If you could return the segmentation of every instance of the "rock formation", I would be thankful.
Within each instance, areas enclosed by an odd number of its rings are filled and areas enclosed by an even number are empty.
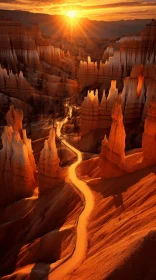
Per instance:
[[[147,111],[148,107],[153,95],[155,95],[156,87],[156,67],[155,65],[147,64],[144,68],[144,74],[143,74],[145,78],[144,79],[144,83],[146,91],[146,98],[145,105],[143,111],[142,118],[142,122],[143,124],[147,115]]]
[[[22,130],[22,118],[23,116],[21,111],[11,107],[9,112],[7,114],[7,118],[8,126],[5,127],[2,136],[2,141],[3,147],[0,153],[0,204],[3,206],[7,204],[22,198],[25,197],[31,196],[36,186],[35,176],[36,168],[35,162],[31,145],[31,140],[27,138],[25,130]]]
[[[16,111],[13,106],[14,105],[10,106],[10,110],[7,112],[6,117],[7,122],[8,126],[11,126],[13,130],[14,131],[19,133],[20,134],[22,130],[22,123],[23,117],[23,113],[20,109],[16,109]]]
[[[124,79],[124,84],[122,92],[122,99],[123,117],[124,125],[126,125],[127,137],[126,141],[129,146],[141,145],[141,140],[145,118],[146,118],[148,106],[153,95],[155,95],[156,81],[156,67],[150,64],[144,65],[140,64],[133,67],[130,76]],[[95,135],[90,135],[93,140],[95,147],[96,145],[96,137],[95,129],[100,129],[97,133],[108,133],[108,131],[103,131],[103,129],[109,129],[111,126],[111,119],[112,109],[117,98],[118,94],[118,90],[116,86],[116,81],[112,79],[111,84],[107,98],[104,89],[103,94],[101,101],[99,105],[99,109],[100,110],[96,109],[96,114],[98,117],[98,122],[97,119],[93,126],[94,112],[93,108],[94,102],[94,95],[92,101],[89,101],[88,96],[86,99],[90,103],[83,102],[81,106],[80,124],[81,132],[81,147],[84,151],[84,143],[89,141],[89,134],[87,137],[88,132]],[[137,135],[133,141],[132,139],[132,135]],[[135,124],[135,129],[132,128],[131,124]],[[138,130],[136,129],[138,124]]]
[[[0,64],[1,62],[0,71],[0,92],[8,97],[8,103],[13,103],[10,98],[15,98],[19,100],[18,105],[22,109],[29,107],[33,115],[38,115],[41,111],[41,106],[45,115],[55,110],[55,102],[57,103],[61,97],[68,97],[78,93],[78,84],[75,79],[76,69],[76,59],[70,55],[69,51],[65,51],[58,47],[52,46],[50,40],[45,38],[42,34],[38,26],[34,25],[28,28],[20,23],[9,19],[0,19]],[[29,111],[26,115],[29,117]],[[20,103],[21,100],[24,104]]]
[[[115,49],[112,57],[112,50],[108,59],[108,64],[113,64],[113,67],[115,67],[116,63],[117,60],[121,66],[123,70],[122,74],[124,75],[122,77],[128,76],[127,75],[136,64],[143,64],[145,65],[149,63],[151,64],[155,64],[156,56],[156,50],[155,46],[156,34],[155,29],[156,31],[156,21],[152,20],[144,29],[141,33],[140,36],[133,36],[121,38],[120,40],[116,42],[116,52]],[[109,52],[106,49],[104,56]]]
[[[22,71],[20,71],[19,75],[11,73],[13,72],[11,71],[7,72],[7,71],[4,67],[3,69],[0,65],[0,90],[5,94],[8,96],[17,98],[23,101],[24,102],[28,102],[31,96],[35,93],[23,75]]]
[[[38,176],[39,192],[40,194],[49,189],[64,181],[61,168],[59,165],[60,160],[58,156],[57,151],[55,140],[55,131],[56,130],[52,129],[50,131],[48,140],[45,140],[44,145],[44,147],[41,152],[38,167]]]
[[[81,105],[81,134],[82,136],[86,134],[91,131],[95,130],[98,128],[109,128],[111,124],[111,116],[112,110],[114,103],[118,96],[118,90],[116,87],[116,81],[112,80],[114,81],[111,81],[111,85],[107,99],[104,90],[101,102],[102,103],[99,103],[98,96],[98,90],[96,90],[96,94],[94,96],[94,91],[88,92],[88,96],[84,98],[84,102]]]
[[[95,96],[93,91],[89,92],[88,92],[87,96],[84,99],[83,103],[81,105],[81,135],[87,134],[88,132],[92,130],[93,118],[94,118],[93,105]]]
[[[125,124],[134,123],[138,121],[140,121],[142,113],[143,108],[145,103],[145,91],[144,82],[143,69],[143,65],[138,65],[132,69],[132,71],[131,75],[124,80],[124,87],[122,92],[122,96],[124,111],[124,122]]]
[[[150,103],[149,103],[147,116],[145,121],[144,130],[142,141],[143,155],[144,162],[149,165],[154,164],[156,164],[156,96],[153,96]]]
[[[28,34],[26,27],[25,27],[19,22],[14,22],[13,20],[7,19],[0,19],[0,59],[1,63],[10,65],[12,68],[16,68],[18,63],[19,62],[23,63],[27,65],[32,68],[41,69],[41,67],[38,54],[36,48],[35,42],[33,38]]]
[[[101,178],[108,178],[121,176],[125,173],[124,168],[125,170],[125,138],[126,136],[124,127],[123,123],[122,106],[122,102],[121,95],[119,95],[115,103],[112,114],[112,123],[110,132],[109,139],[105,136],[103,141],[102,142],[102,147],[99,159],[100,170]]]
[[[87,61],[80,61],[80,65],[78,69],[77,75],[79,84],[81,85],[81,88],[83,88],[90,85],[94,84],[97,80],[98,76],[97,62],[92,62],[90,56],[89,58],[88,56]]]
[[[120,95],[115,103],[112,114],[112,123],[110,132],[109,139],[105,136],[103,142],[102,140],[102,145],[101,152],[99,157],[100,175],[102,179],[116,177],[139,170],[152,165],[156,164],[156,98],[154,95],[149,104],[147,116],[145,121],[143,137],[142,138],[142,151],[139,150],[129,155],[125,156],[125,139],[126,135],[123,123],[122,106],[122,99]]]
[[[111,124],[111,119],[112,109],[116,100],[118,96],[118,89],[116,87],[116,82],[117,81],[113,80],[111,81],[111,85],[107,99],[107,117],[108,121],[107,126],[108,128]]]
[[[102,60],[99,65],[97,69],[90,61],[87,63],[81,61],[79,66],[78,75],[78,80],[82,85],[83,88],[96,82],[102,84],[105,89],[108,89],[110,85],[110,81],[114,79],[117,80],[117,85],[119,89],[122,87],[122,79],[129,75],[133,67],[137,64],[144,64],[142,65],[151,64],[155,65],[156,61],[156,20],[152,20],[150,24],[149,23],[141,33],[140,36],[135,36],[125,37],[118,40],[114,46],[107,47],[103,55]]]

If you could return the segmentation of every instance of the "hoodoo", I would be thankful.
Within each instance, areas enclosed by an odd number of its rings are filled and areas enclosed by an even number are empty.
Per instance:
[[[115,103],[112,114],[112,123],[109,137],[108,141],[106,135],[104,138],[102,145],[101,153],[99,158],[100,170],[101,178],[110,178],[114,177],[121,176],[125,173],[124,168],[125,170],[125,138],[126,136],[124,127],[123,122],[122,106],[122,102],[121,95],[119,95]]]
[[[64,180],[61,167],[59,166],[60,160],[58,156],[57,151],[55,140],[55,131],[56,130],[52,129],[50,131],[48,140],[45,140],[44,145],[44,147],[41,152],[38,166],[38,170],[39,174],[38,173],[39,190],[40,194],[44,192],[46,190],[55,186],[60,183],[64,182]]]
[[[2,206],[8,204],[21,198],[31,196],[36,186],[35,177],[36,167],[32,149],[31,144],[31,140],[27,138],[25,130],[22,130],[22,118],[23,116],[21,110],[15,109],[11,106],[10,110],[7,114],[7,118],[8,126],[5,127],[2,136],[2,141],[3,147],[0,153],[0,201]]]
[[[21,133],[22,129],[22,126],[23,114],[22,110],[18,109],[14,109],[14,106],[12,105],[11,104],[10,109],[7,113],[6,116],[6,118],[8,126],[12,126],[13,130],[16,132]]]

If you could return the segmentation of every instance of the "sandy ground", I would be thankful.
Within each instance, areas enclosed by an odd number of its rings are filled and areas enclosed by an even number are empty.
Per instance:
[[[69,183],[57,186],[51,190],[46,192],[39,199],[34,193],[33,197],[21,200],[9,206],[0,212],[0,244],[1,248],[0,253],[0,275],[8,275],[1,278],[2,279],[29,279],[30,275],[33,279],[42,279],[61,261],[68,257],[74,249],[76,237],[76,228],[77,218],[82,208],[82,202],[78,194]]]
[[[89,243],[86,258],[81,266],[75,268],[74,272],[63,279],[67,280],[104,280],[108,279],[115,280],[156,280],[156,253],[155,255],[156,246],[156,166],[147,168],[119,178],[115,178],[104,180],[95,177],[97,162],[94,161],[95,173],[92,179],[87,176],[87,182],[93,192],[95,199],[95,206],[88,224],[88,235]],[[77,170],[80,177],[82,171],[83,176],[85,175],[84,168],[85,161],[81,167]],[[88,168],[86,174],[89,170],[89,164],[87,164]],[[92,174],[93,173],[93,164],[91,170]]]

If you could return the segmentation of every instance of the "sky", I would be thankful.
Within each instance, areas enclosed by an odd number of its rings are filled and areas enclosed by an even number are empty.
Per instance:
[[[55,14],[59,14],[68,15],[68,11],[74,10],[77,17],[83,17],[95,20],[102,20],[106,21],[117,20],[126,19],[124,20],[131,19],[143,19],[156,18],[156,0],[140,0],[136,1],[128,0],[83,0],[79,1],[73,0],[66,0],[68,1],[62,0],[0,0],[0,9],[15,10],[21,10],[33,12],[38,13]]]

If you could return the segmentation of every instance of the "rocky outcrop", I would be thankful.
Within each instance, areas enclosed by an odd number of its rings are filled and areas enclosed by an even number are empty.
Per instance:
[[[126,136],[124,127],[123,123],[122,106],[122,102],[121,95],[119,95],[115,103],[112,114],[112,123],[110,132],[109,139],[105,136],[103,141],[102,142],[102,147],[101,152],[99,157],[99,161],[101,178],[108,178],[121,176],[126,173],[125,172],[125,138]]]
[[[145,121],[144,130],[142,141],[143,155],[143,159],[144,163],[150,165],[152,164],[156,164],[156,96],[153,96],[150,102],[148,107],[148,111],[147,116]]]
[[[44,147],[41,152],[38,167],[38,176],[39,192],[40,194],[49,189],[63,182],[64,182],[64,180],[61,167],[59,165],[60,160],[58,156],[57,151],[55,140],[55,131],[56,130],[52,129],[50,131],[48,140],[45,140],[44,145]]]
[[[120,95],[119,96],[112,111],[112,123],[110,132],[109,139],[105,136],[103,142],[102,140],[102,145],[101,152],[99,157],[100,175],[102,179],[115,177],[122,176],[125,174],[134,172],[152,165],[156,165],[156,98],[154,95],[149,103],[147,116],[145,121],[143,137],[142,138],[142,149],[131,153],[125,157],[125,139],[126,135],[123,123],[122,106],[122,99]]]
[[[31,196],[36,186],[35,176],[36,168],[35,162],[31,145],[31,140],[27,138],[25,130],[22,130],[22,111],[18,110],[11,107],[7,115],[8,126],[5,127],[2,136],[2,141],[3,147],[0,153],[0,203],[2,207],[12,202],[25,197]]]

